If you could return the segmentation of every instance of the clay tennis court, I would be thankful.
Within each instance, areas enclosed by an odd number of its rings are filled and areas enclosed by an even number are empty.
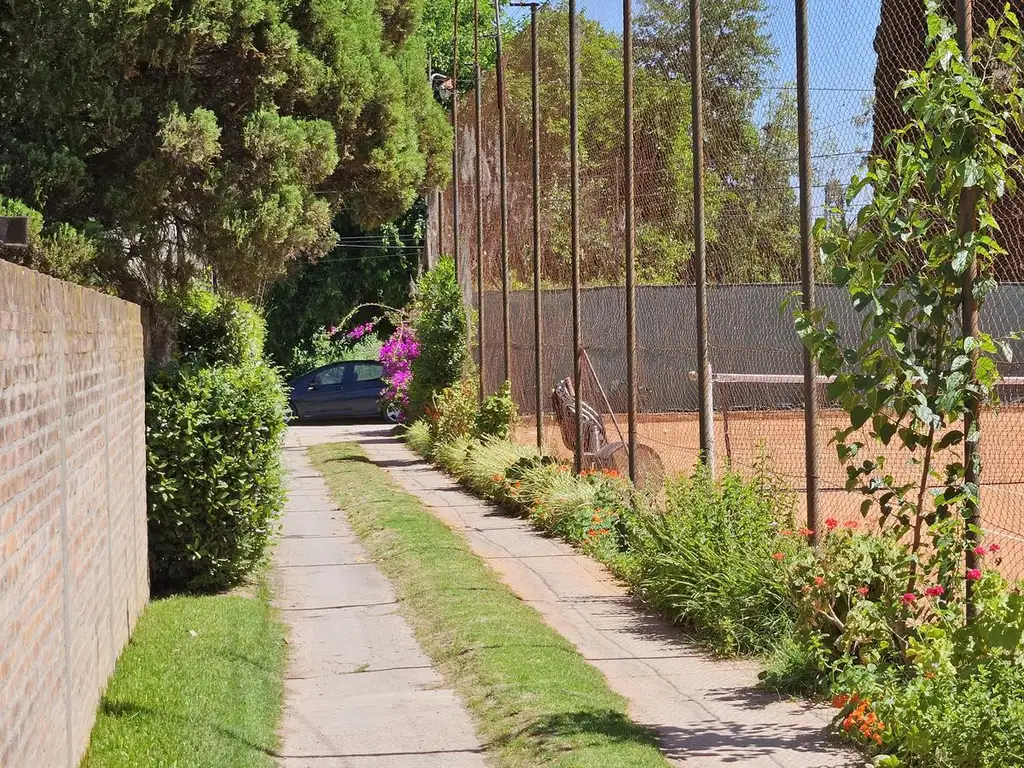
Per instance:
[[[985,412],[982,417],[982,519],[986,544],[997,543],[1001,550],[993,561],[1008,578],[1024,577],[1024,445],[1024,404],[1003,404],[997,412]],[[742,474],[753,473],[761,455],[769,465],[795,493],[795,515],[798,525],[805,519],[804,416],[802,409],[785,410],[737,410],[715,413],[716,464],[720,467],[727,461]],[[692,471],[698,455],[699,440],[697,414],[693,412],[638,414],[638,441],[656,450],[669,476]],[[819,410],[819,516],[862,521],[860,506],[864,497],[844,490],[846,473],[829,442],[836,428],[849,423],[847,415],[839,409]],[[888,447],[885,452],[887,470],[899,477],[913,477],[913,467],[908,465],[909,455]],[[571,459],[552,418],[545,419],[545,447],[551,454]],[[626,414],[603,415],[609,441],[625,440]],[[532,416],[523,418],[517,431],[517,439],[524,444],[535,443],[535,423]],[[940,466],[963,450],[956,448],[936,455]],[[865,437],[865,457],[879,455],[874,443]]]

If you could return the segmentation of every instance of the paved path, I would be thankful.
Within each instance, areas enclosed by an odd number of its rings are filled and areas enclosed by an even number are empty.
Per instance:
[[[288,768],[484,768],[479,741],[467,713],[422,652],[397,608],[392,587],[370,559],[333,501],[321,476],[313,468],[304,449],[299,446],[290,434],[284,458],[289,484],[281,540],[274,553],[277,593],[276,602],[290,630],[279,765]]]
[[[600,564],[559,541],[538,534],[526,521],[514,518],[464,493],[450,478],[419,461],[382,426],[293,428],[294,440],[303,444],[343,440],[360,440],[372,460],[388,469],[399,483],[420,497],[444,522],[463,531],[475,552],[484,558],[522,599],[535,607],[549,624],[574,643],[584,657],[605,674],[611,687],[629,700],[631,717],[657,730],[663,751],[676,764],[689,767],[742,766],[778,768],[819,768],[863,765],[865,760],[829,742],[826,735],[831,711],[800,702],[782,701],[756,690],[758,665],[747,661],[730,662],[713,659],[683,641],[678,631],[640,607]]]

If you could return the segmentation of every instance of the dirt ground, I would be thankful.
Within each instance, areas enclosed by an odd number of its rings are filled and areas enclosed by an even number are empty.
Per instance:
[[[1005,405],[998,411],[982,415],[982,480],[981,504],[985,543],[997,543],[1002,550],[993,561],[1010,579],[1024,576],[1024,462],[1021,455],[1024,432],[1024,405]],[[715,412],[716,466],[724,466],[727,461],[741,473],[752,473],[762,457],[796,494],[798,523],[805,518],[804,419],[802,410],[783,411],[731,411],[725,419],[722,412]],[[697,413],[639,414],[638,419],[638,440],[658,452],[669,475],[690,472],[697,459],[699,443]],[[848,492],[844,488],[846,474],[830,441],[835,430],[847,423],[845,413],[837,410],[821,410],[818,433],[820,516],[859,520],[862,497]],[[910,454],[889,448],[884,451],[887,470],[898,477],[915,477]],[[546,418],[544,445],[550,453],[568,458],[572,455],[563,445],[554,421]],[[607,439],[625,441],[626,416],[618,413],[613,419],[605,415]],[[524,443],[536,443],[535,421],[532,417],[523,417],[516,438]],[[867,447],[862,455],[875,457],[880,452],[866,439]],[[940,466],[953,457],[939,454]]]

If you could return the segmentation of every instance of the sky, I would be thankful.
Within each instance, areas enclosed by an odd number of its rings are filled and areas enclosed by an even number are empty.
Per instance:
[[[846,182],[859,166],[864,149],[871,145],[871,123],[857,127],[854,118],[867,112],[865,100],[872,98],[875,61],[873,41],[880,14],[880,0],[807,0],[813,156],[816,176],[834,175]],[[765,0],[764,24],[778,53],[775,70],[765,73],[766,93],[757,107],[756,122],[764,117],[769,98],[781,89],[792,90],[795,84],[795,0]],[[609,31],[622,32],[622,0],[577,0],[577,6],[585,15],[598,21]],[[815,207],[821,206],[822,196],[820,186],[814,196]],[[640,0],[635,0],[634,16],[641,11]],[[518,9],[508,9],[514,15]]]

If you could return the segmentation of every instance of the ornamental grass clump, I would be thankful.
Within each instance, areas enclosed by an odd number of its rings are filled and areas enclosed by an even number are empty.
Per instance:
[[[790,630],[795,613],[779,563],[807,546],[793,534],[792,495],[762,461],[753,480],[727,470],[717,482],[703,466],[691,476],[668,481],[665,513],[636,515],[628,540],[634,567],[632,578],[635,589],[643,598],[724,655],[769,652]]]

